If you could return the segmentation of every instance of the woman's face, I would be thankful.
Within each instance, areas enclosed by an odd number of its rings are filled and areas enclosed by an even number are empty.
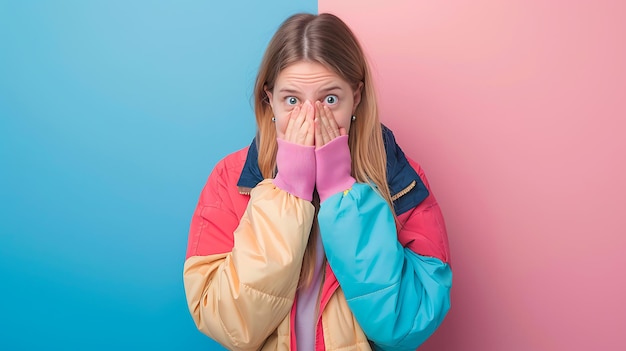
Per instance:
[[[266,91],[276,120],[277,137],[284,138],[289,113],[296,106],[301,106],[306,100],[313,104],[318,101],[330,108],[339,127],[343,127],[348,133],[351,122],[351,117],[361,99],[361,83],[355,91],[351,88],[350,84],[318,62],[300,61],[289,66],[280,72],[276,80],[273,91]]]

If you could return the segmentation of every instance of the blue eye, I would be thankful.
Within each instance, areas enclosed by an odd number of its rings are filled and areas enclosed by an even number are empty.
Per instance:
[[[335,95],[328,95],[324,100],[326,104],[331,105],[333,105],[337,103],[338,99],[339,98]]]
[[[298,104],[298,99],[295,97],[291,96],[284,99],[288,106],[289,105],[294,106]]]

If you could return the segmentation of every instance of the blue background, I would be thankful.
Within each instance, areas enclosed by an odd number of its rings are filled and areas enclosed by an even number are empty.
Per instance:
[[[62,349],[67,350],[150,349],[167,350],[190,349],[220,349],[216,344],[196,330],[187,309],[181,280],[189,223],[203,184],[215,163],[225,155],[247,145],[255,133],[251,96],[254,79],[263,51],[272,34],[286,17],[296,12],[317,12],[317,1],[274,0],[241,2],[176,1],[0,1],[0,257],[0,350]]]

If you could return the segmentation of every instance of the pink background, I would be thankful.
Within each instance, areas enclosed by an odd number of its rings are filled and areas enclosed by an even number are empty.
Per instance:
[[[626,1],[338,1],[319,0],[319,12],[333,12],[347,21],[361,40],[370,57],[377,80],[383,122],[392,128],[408,155],[422,163],[446,216],[454,268],[453,308],[442,326],[421,350],[626,350],[626,135]]]

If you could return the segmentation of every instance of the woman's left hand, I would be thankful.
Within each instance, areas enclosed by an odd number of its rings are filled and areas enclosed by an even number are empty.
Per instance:
[[[315,107],[316,112],[315,123],[315,129],[316,187],[321,203],[334,194],[347,190],[354,184],[355,180],[351,175],[351,157],[348,142],[348,137],[345,128],[339,127],[330,109],[317,101]]]
[[[339,127],[331,110],[320,102],[316,100],[315,105],[315,146],[317,150],[336,138],[347,134],[345,128]]]

